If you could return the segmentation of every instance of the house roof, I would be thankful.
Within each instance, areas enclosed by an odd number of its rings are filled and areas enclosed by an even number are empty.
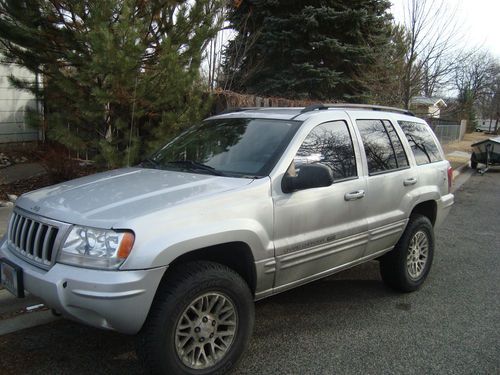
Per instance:
[[[410,105],[416,105],[437,106],[442,106],[446,107],[447,106],[443,99],[441,98],[435,97],[415,96],[410,99]]]

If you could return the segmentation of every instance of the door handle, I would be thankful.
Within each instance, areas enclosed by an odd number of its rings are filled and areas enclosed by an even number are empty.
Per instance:
[[[365,191],[363,190],[360,190],[356,191],[348,193],[345,194],[344,199],[347,201],[351,201],[360,199],[364,197],[365,195]]]
[[[404,181],[404,186],[408,186],[415,185],[417,182],[418,181],[417,178],[409,178],[405,180]]]

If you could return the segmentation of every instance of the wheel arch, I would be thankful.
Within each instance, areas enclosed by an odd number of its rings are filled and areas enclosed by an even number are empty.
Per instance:
[[[228,267],[240,275],[247,284],[253,295],[255,295],[257,280],[256,273],[255,262],[251,248],[247,243],[239,241],[234,241],[192,250],[175,258],[170,264],[163,278],[168,277],[170,271],[180,264],[184,264],[190,262],[203,260],[218,263]]]
[[[434,226],[436,222],[437,212],[437,204],[435,200],[426,200],[428,201],[421,202],[416,205],[413,209],[410,215],[411,216],[418,214],[425,216],[430,220],[433,226]]]

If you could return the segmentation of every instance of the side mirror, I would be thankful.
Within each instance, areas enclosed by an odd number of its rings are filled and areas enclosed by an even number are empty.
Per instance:
[[[290,193],[297,190],[301,190],[313,188],[330,186],[333,182],[333,175],[330,168],[322,164],[317,163],[315,164],[307,164],[301,165],[297,176],[295,177],[285,175],[282,180],[282,189],[284,193]]]

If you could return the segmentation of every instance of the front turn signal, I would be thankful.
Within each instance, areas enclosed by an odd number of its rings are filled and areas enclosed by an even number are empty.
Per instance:
[[[123,237],[120,243],[117,253],[117,257],[121,259],[126,259],[129,255],[132,250],[134,244],[135,238],[134,234],[130,232],[126,232]]]

